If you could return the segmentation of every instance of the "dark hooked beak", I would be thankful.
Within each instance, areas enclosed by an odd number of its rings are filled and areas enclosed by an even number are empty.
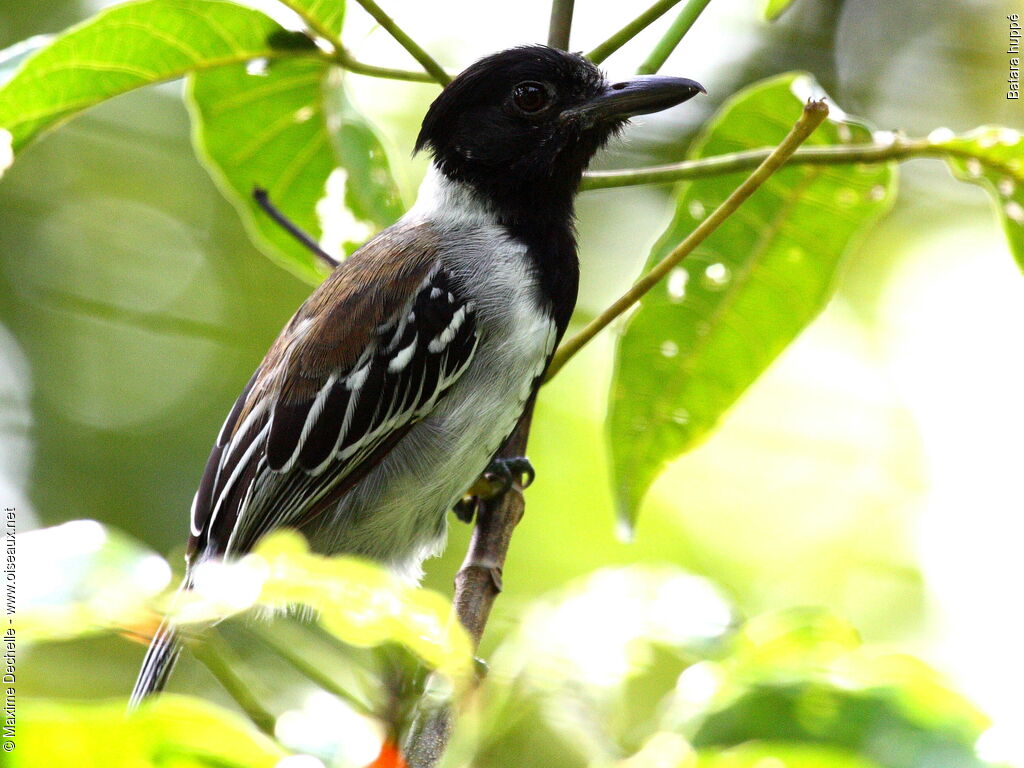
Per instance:
[[[634,116],[658,112],[687,101],[698,93],[707,93],[703,86],[691,79],[656,75],[648,75],[617,82],[606,87],[602,93],[581,105],[567,109],[562,114],[563,119],[582,119],[589,125],[616,119],[625,119]]]

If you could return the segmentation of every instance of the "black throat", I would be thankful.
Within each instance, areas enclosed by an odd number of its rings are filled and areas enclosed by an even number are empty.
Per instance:
[[[529,182],[511,179],[499,173],[477,175],[461,173],[450,166],[441,171],[447,178],[468,188],[490,211],[497,221],[513,237],[527,246],[528,257],[537,276],[543,300],[555,321],[560,339],[568,324],[576,303],[579,283],[579,264],[577,254],[574,223],[574,198],[582,173],[572,176],[550,177]]]

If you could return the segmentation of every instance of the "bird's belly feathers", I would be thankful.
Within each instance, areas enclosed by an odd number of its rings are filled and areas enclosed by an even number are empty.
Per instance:
[[[375,559],[414,579],[421,575],[421,562],[444,547],[448,510],[476,479],[515,426],[557,340],[557,328],[549,313],[537,305],[535,285],[524,265],[519,248],[510,248],[505,268],[486,275],[463,273],[463,282],[476,281],[475,290],[494,299],[478,307],[481,339],[470,365],[427,417],[415,424],[376,468],[348,492],[331,514],[324,514],[305,532],[316,550],[328,553],[351,553]],[[460,266],[457,262],[450,267],[458,274]]]

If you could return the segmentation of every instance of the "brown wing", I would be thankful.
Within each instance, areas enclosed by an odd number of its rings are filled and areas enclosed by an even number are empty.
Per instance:
[[[470,362],[477,342],[473,303],[459,297],[449,275],[439,266],[433,233],[421,226],[389,229],[344,262],[307,300],[283,331],[234,406],[211,454],[192,508],[190,555],[245,552],[264,532],[278,526],[300,524],[335,501],[388,452],[413,423],[428,413]]]

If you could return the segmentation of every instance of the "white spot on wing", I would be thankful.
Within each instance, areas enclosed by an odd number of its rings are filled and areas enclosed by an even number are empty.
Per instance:
[[[353,391],[359,389],[365,381],[368,375],[370,364],[367,363],[347,377],[345,381],[345,385],[348,390]]]
[[[444,349],[452,340],[465,320],[467,312],[472,310],[473,306],[471,302],[462,306],[453,316],[448,326],[436,337],[429,343],[428,348],[429,352],[433,353],[437,353]]]
[[[295,447],[290,457],[280,470],[281,474],[290,471],[297,460],[308,437],[324,409],[328,397],[337,379],[337,373],[332,373],[328,378],[325,384],[318,392],[305,420]]]
[[[197,525],[196,515],[198,498],[198,491],[193,497],[193,498],[190,510],[190,531],[192,535],[197,537],[201,535],[201,527]]]
[[[266,436],[270,425],[269,420],[256,436],[249,444],[245,452],[240,459],[229,477],[217,499],[209,521],[208,525],[211,529],[215,522],[224,501],[240,474],[246,466],[253,453]]]
[[[414,336],[412,342],[398,353],[389,363],[388,368],[388,373],[397,373],[404,369],[410,360],[416,348],[418,336]]]

